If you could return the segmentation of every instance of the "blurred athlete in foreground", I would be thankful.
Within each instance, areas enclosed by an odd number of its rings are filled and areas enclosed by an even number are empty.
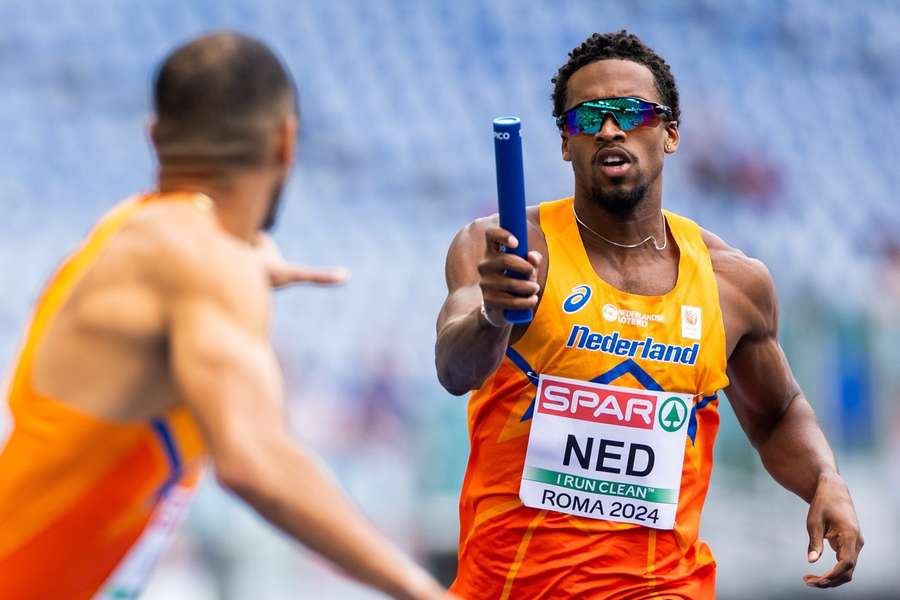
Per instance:
[[[715,562],[709,549],[697,536],[708,485],[719,418],[717,392],[724,388],[744,429],[773,478],[808,502],[809,562],[822,556],[824,536],[837,553],[837,565],[822,576],[806,575],[807,585],[829,588],[849,581],[863,542],[850,496],[811,408],[796,383],[779,344],[777,299],[768,269],[685,218],[661,209],[663,157],[676,151],[679,141],[677,88],[667,64],[633,34],[595,34],[573,51],[554,79],[554,114],[560,127],[563,159],[572,163],[575,196],[529,208],[529,261],[499,251],[517,243],[491,216],[468,225],[454,239],[447,258],[448,297],[439,316],[436,360],[440,382],[454,395],[476,390],[468,401],[471,453],[460,500],[461,528],[458,577],[452,590],[487,598],[659,598],[708,599],[715,595]],[[502,317],[505,308],[535,308],[534,321],[514,328]],[[508,269],[528,276],[525,282],[505,275]]]
[[[273,223],[280,190],[294,160],[298,102],[288,74],[268,47],[243,35],[224,33],[204,36],[174,51],[161,66],[155,84],[156,119],[151,131],[160,166],[157,192],[127,200],[112,210],[56,273],[41,296],[11,381],[9,400],[15,426],[0,456],[0,599],[134,598],[183,513],[208,453],[219,481],[279,528],[336,563],[354,577],[397,598],[438,598],[445,595],[434,580],[395,548],[356,512],[318,461],[294,443],[284,424],[282,378],[269,340],[270,284],[339,281],[340,273],[309,272],[283,264],[261,231]]]

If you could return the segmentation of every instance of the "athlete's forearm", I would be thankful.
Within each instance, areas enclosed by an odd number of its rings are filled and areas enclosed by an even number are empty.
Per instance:
[[[245,500],[265,518],[313,550],[331,560],[352,576],[395,598],[415,600],[441,597],[444,593],[435,580],[399,550],[362,517],[343,494],[334,480],[315,458],[298,449],[288,440],[266,443],[266,449],[243,462],[240,475],[219,475],[224,484]]]
[[[479,306],[460,316],[446,321],[438,331],[436,346],[436,366],[439,380],[445,389],[455,395],[461,395],[473,389],[478,389],[484,382],[500,365],[507,347],[512,326],[497,327],[487,322],[482,316]]]
[[[774,423],[767,436],[756,446],[764,465],[768,471],[781,485],[809,502],[812,498],[821,479],[837,475],[837,469],[833,453],[823,433],[818,424],[812,408],[802,394],[798,394],[792,400],[779,420]]]

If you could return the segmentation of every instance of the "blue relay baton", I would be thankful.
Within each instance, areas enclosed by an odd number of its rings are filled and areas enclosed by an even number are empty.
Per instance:
[[[523,159],[521,137],[521,120],[516,117],[500,117],[493,120],[496,172],[500,226],[514,235],[520,244],[515,249],[505,248],[505,252],[515,254],[527,260],[528,244],[525,202]],[[507,321],[514,324],[530,322],[534,316],[531,309],[523,310],[505,310],[504,315]],[[526,280],[523,274],[512,272],[506,272],[510,276]]]

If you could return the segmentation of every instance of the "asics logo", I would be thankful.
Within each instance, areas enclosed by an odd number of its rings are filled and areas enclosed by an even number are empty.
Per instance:
[[[592,290],[590,286],[586,285],[580,285],[572,288],[570,295],[565,300],[563,304],[563,310],[567,313],[575,313],[585,306],[590,299],[592,294]]]

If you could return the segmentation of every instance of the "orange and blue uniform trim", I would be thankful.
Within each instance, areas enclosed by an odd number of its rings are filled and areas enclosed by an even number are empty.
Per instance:
[[[716,564],[708,547],[698,538],[700,517],[712,467],[712,452],[719,421],[717,392],[727,386],[725,337],[716,281],[708,251],[697,224],[666,211],[667,224],[679,252],[679,273],[674,289],[660,296],[639,296],[621,291],[599,278],[588,258],[573,213],[573,200],[569,198],[540,205],[540,225],[547,242],[549,272],[539,307],[524,336],[508,349],[499,369],[468,399],[470,456],[460,497],[459,569],[452,590],[464,597],[625,599],[630,598],[680,598],[701,600],[714,597]],[[693,394],[675,529],[657,530],[633,524],[591,519],[523,506],[518,495],[538,381],[541,374],[642,389]],[[570,342],[578,332],[623,341],[621,353],[585,348]],[[683,306],[700,315],[695,330],[683,328]],[[658,354],[635,351],[641,342],[659,347]],[[667,361],[665,351],[691,359]],[[633,316],[618,320],[617,313]]]

